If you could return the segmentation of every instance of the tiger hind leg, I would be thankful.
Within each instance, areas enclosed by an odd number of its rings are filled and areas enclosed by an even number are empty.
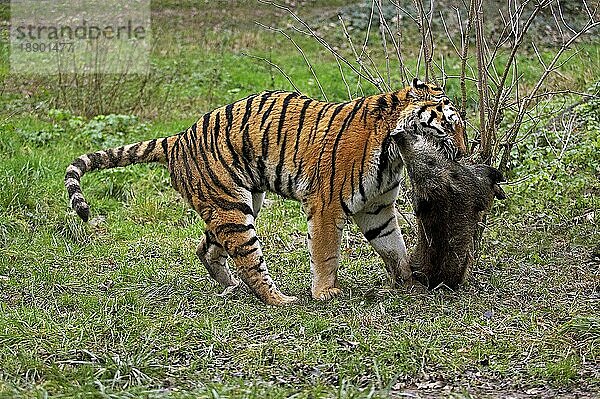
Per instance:
[[[275,283],[269,274],[256,233],[254,226],[254,215],[243,212],[239,210],[227,209],[216,213],[210,221],[210,230],[214,232],[218,241],[233,260],[241,280],[249,287],[254,294],[266,304],[275,305],[283,305],[295,302],[297,298],[293,296],[287,296],[280,292]]]
[[[233,276],[227,264],[227,253],[221,244],[217,240],[214,234],[210,230],[206,230],[205,234],[202,238],[200,243],[197,248],[196,254],[208,271],[210,276],[226,289],[234,288],[238,286],[240,282]],[[256,219],[264,201],[265,192],[252,192],[252,207]]]
[[[239,281],[233,276],[227,264],[227,253],[221,244],[217,241],[215,236],[210,230],[206,230],[205,234],[202,238],[200,243],[197,248],[196,254],[207,270],[210,276],[226,289],[230,287],[235,287],[239,285]]]

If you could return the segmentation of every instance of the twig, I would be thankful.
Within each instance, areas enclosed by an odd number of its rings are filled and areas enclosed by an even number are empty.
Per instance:
[[[344,34],[356,61],[359,65],[361,69],[365,71],[370,76],[368,77],[373,78],[368,69],[363,65],[362,60],[359,56],[357,52],[353,42],[342,17],[339,13],[338,18],[340,21]],[[358,84],[360,88],[360,80],[361,76],[358,74]]]
[[[376,4],[378,9],[380,25],[380,29],[381,41],[383,49],[386,66],[386,70],[387,86],[389,90],[391,83],[390,60],[387,44],[386,33],[386,28],[387,24],[386,23],[381,5],[381,0],[377,0]]]
[[[295,41],[291,36],[281,29],[265,25],[259,22],[255,22],[260,26],[266,29],[277,32],[281,34],[289,40],[296,48],[300,53],[309,69],[317,84],[325,101],[328,101],[327,96],[310,61],[308,59],[304,51]]]
[[[352,71],[373,85],[381,91],[383,90],[379,82],[373,80],[366,76],[353,65],[337,51],[315,32],[310,26],[288,7],[268,0],[257,0],[261,3],[273,6],[273,7],[287,11],[292,17],[294,19],[307,29],[307,34],[315,39],[320,44],[343,63],[350,67]],[[284,32],[280,29],[272,28],[282,32]]]
[[[552,60],[547,66],[534,87],[530,92],[520,103],[519,110],[516,119],[507,133],[507,139],[505,148],[502,157],[500,165],[501,169],[506,167],[508,163],[508,159],[512,145],[517,134],[525,113],[525,111],[534,98],[549,74],[554,71],[557,67],[556,65],[564,52],[583,34],[599,26],[600,26],[600,21],[589,20],[586,25],[577,32],[565,43],[561,47],[555,54],[554,58]]]
[[[484,53],[483,13],[481,0],[474,1],[474,23],[476,39],[478,75],[478,79],[477,88],[479,99],[480,139],[481,137],[481,160],[486,163],[490,163],[492,138],[486,124],[486,110],[488,105],[487,96],[487,74],[484,69],[485,61],[483,51]]]
[[[272,67],[276,68],[284,77],[290,84],[294,89],[296,92],[301,93],[301,91],[294,83],[290,76],[278,65],[267,59],[263,57],[258,56],[249,54],[242,52],[241,54],[244,56],[255,59],[259,60],[266,63]]]
[[[353,97],[348,83],[346,79],[345,74],[343,70],[342,66],[338,59],[336,57],[336,62],[338,66],[342,80],[347,90],[348,98],[350,100],[352,100]]]
[[[516,35],[517,31],[514,31],[515,37],[515,41],[512,47],[511,51],[504,68],[503,73],[498,83],[496,95],[493,103],[491,106],[489,118],[491,125],[495,125],[495,120],[499,109],[502,93],[511,65],[512,65],[518,50],[522,43],[526,33],[538,12],[543,8],[550,4],[551,0],[546,0],[536,5],[526,22],[518,36]]]

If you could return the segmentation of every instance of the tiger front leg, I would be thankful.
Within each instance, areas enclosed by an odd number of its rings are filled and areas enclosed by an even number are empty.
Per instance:
[[[322,300],[329,300],[341,293],[341,289],[339,285],[337,273],[340,253],[341,235],[345,219],[343,214],[334,214],[329,213],[312,214],[308,213],[309,217],[308,224],[308,245],[310,257],[310,265],[312,281],[311,291],[313,299]]]
[[[228,210],[218,213],[209,223],[210,230],[214,232],[218,241],[222,243],[223,247],[232,259],[242,280],[258,298],[268,305],[285,305],[297,301],[297,297],[284,295],[279,290],[269,274],[256,233],[254,226],[254,215],[237,211]]]
[[[398,282],[410,283],[412,280],[412,272],[407,261],[407,251],[403,237],[397,222],[394,202],[390,204],[385,204],[370,207],[354,215],[354,219],[365,237],[378,254],[382,257],[389,277],[391,287],[395,287]]]

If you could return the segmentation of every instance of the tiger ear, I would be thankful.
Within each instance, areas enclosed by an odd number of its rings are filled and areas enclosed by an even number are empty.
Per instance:
[[[422,89],[426,88],[426,84],[422,81],[419,78],[415,77],[412,82],[412,87],[415,89]]]
[[[408,97],[415,99],[419,99],[419,91],[425,89],[426,89],[426,84],[422,81],[419,78],[415,77],[412,82],[410,90],[408,92]]]

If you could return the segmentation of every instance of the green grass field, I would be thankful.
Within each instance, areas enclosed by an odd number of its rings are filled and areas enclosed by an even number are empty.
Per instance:
[[[170,187],[166,169],[155,165],[142,165],[88,174],[81,183],[92,208],[92,222],[84,225],[69,207],[63,181],[65,168],[75,156],[104,147],[172,134],[188,126],[204,112],[250,93],[271,88],[291,88],[276,70],[241,53],[260,55],[280,64],[308,95],[321,94],[299,55],[285,39],[252,25],[253,19],[274,23],[283,18],[267,6],[240,2],[228,11],[217,5],[164,1],[153,2],[153,26],[161,33],[152,54],[153,92],[137,102],[135,78],[104,96],[118,97],[98,115],[81,104],[94,96],[82,88],[67,87],[63,98],[56,82],[8,74],[6,32],[1,33],[0,188],[0,397],[91,397],[106,398],[159,397],[254,398],[493,397],[595,397],[600,391],[600,134],[599,99],[592,99],[571,109],[575,127],[568,139],[564,129],[549,129],[551,116],[541,116],[540,128],[521,139],[513,155],[506,201],[496,203],[488,221],[480,257],[466,284],[457,291],[412,292],[386,289],[383,264],[353,225],[344,231],[340,277],[344,295],[325,304],[311,300],[305,217],[297,203],[270,196],[256,224],[269,269],[283,291],[301,298],[297,305],[281,308],[265,306],[243,289],[223,297],[194,254],[204,225]],[[575,62],[561,69],[561,81],[583,91],[599,82],[599,43],[581,43]],[[346,93],[337,68],[314,43],[303,42],[330,100],[343,99]],[[302,3],[300,10],[310,19],[333,14],[342,1],[327,1],[315,8]],[[407,218],[399,220],[410,247],[416,238],[410,208],[402,197],[397,207]],[[198,25],[188,15],[196,8],[206,16]],[[578,103],[577,97],[556,98],[556,102]],[[8,18],[7,4],[3,1],[1,17]]]

